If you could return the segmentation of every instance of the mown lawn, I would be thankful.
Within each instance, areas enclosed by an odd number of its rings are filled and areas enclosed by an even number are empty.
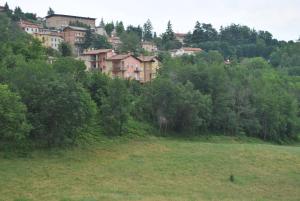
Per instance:
[[[32,153],[28,158],[6,158],[0,153],[0,201],[106,201],[123,200],[164,201],[199,201],[203,200],[250,201],[300,201],[300,146],[280,146],[250,142],[240,142],[230,139],[199,141],[159,138],[151,138],[127,141],[117,140],[116,142],[106,141],[100,144],[65,150]],[[234,175],[234,182],[229,181],[230,175]]]

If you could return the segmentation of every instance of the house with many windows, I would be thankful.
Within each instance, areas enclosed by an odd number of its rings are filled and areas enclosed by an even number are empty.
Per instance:
[[[24,20],[20,20],[18,23],[20,28],[22,29],[29,34],[34,35],[32,34],[39,33],[39,31],[42,27],[40,25]]]
[[[80,57],[81,60],[84,61],[85,64],[87,68],[87,70],[97,70],[104,73],[109,74],[110,74],[109,68],[107,66],[107,59],[112,57],[112,56],[116,55],[114,51],[111,49],[100,49],[96,50],[90,50],[83,52],[83,53]]]
[[[142,74],[141,61],[137,58],[130,54],[124,54],[122,55],[115,55],[107,59],[107,67],[110,72],[112,77],[118,77],[124,79],[135,80],[140,81],[141,79]]]
[[[82,27],[68,26],[63,29],[63,37],[65,41],[71,45],[73,49],[73,53],[78,56],[82,53],[82,49],[81,49],[80,45],[84,43],[86,33],[88,29]]]

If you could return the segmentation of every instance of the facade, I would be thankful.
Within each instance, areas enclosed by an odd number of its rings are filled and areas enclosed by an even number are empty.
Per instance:
[[[79,56],[80,55],[82,51],[80,47],[80,46],[84,41],[87,29],[85,28],[80,27],[68,26],[63,29],[63,35],[64,41],[68,43],[72,46],[74,54]]]
[[[175,36],[177,40],[183,44],[184,44],[184,40],[187,35],[188,34],[182,33],[175,33]]]
[[[142,70],[141,73],[141,77],[140,81],[143,83],[148,82],[156,78],[159,68],[159,63],[158,59],[154,56],[141,56],[137,58],[141,61],[141,66]]]
[[[90,50],[83,53],[80,57],[81,60],[83,60],[87,68],[87,70],[98,70],[104,73],[109,75],[111,74],[110,70],[107,66],[107,64],[106,60],[109,58],[110,58],[115,55],[114,51],[111,49],[100,49],[98,50]]]
[[[18,24],[19,24],[20,28],[22,29],[29,34],[33,35],[34,34],[39,33],[39,31],[41,27],[41,26],[38,25],[28,21],[22,20],[20,20]]]
[[[107,36],[107,34],[105,28],[102,26],[98,26],[100,27],[96,27],[95,32],[95,33],[103,36]]]
[[[124,79],[135,80],[140,81],[142,73],[141,62],[139,59],[129,54],[124,54],[126,55],[116,55],[111,57],[107,59],[107,66],[108,70],[112,72],[112,77],[118,77]]]
[[[177,57],[185,55],[195,55],[195,54],[200,52],[203,50],[200,48],[183,48],[176,50],[172,50],[171,52],[171,56],[173,57]]]
[[[58,14],[54,14],[46,17],[46,26],[49,28],[61,29],[70,25],[70,23],[74,23],[79,22],[85,24],[89,26],[93,29],[95,29],[95,24],[96,18],[83,17],[77,16],[66,15]]]
[[[143,42],[142,43],[142,48],[147,51],[150,52],[157,52],[158,50],[157,46],[152,42],[145,41]]]
[[[0,12],[5,12],[5,7],[1,6],[0,7]]]
[[[39,39],[42,43],[44,47],[52,48],[56,50],[59,50],[59,45],[64,41],[63,37],[61,33],[41,32],[39,33],[35,33],[34,36],[35,38]]]

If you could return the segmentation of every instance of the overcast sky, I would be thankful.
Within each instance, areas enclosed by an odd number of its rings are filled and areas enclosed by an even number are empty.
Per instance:
[[[38,0],[7,0],[10,7],[20,6],[24,11],[36,13],[41,17],[45,16],[49,7],[52,7],[57,14],[77,15],[97,18],[97,24],[102,17],[106,22],[113,20],[113,21],[122,20],[125,25],[135,25],[142,24],[149,18],[152,22],[155,31],[161,33],[165,30],[168,19],[172,22],[174,31],[183,33],[192,30],[197,20],[204,23],[211,23],[215,28],[219,29],[221,25],[225,26],[234,23],[242,24],[258,30],[268,30],[277,38],[281,40],[295,40],[299,38],[300,34],[300,0],[206,0],[135,0]],[[6,1],[0,0],[0,5],[3,5]]]

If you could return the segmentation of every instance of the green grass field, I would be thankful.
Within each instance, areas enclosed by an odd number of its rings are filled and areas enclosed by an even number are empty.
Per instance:
[[[129,140],[104,140],[102,143],[65,150],[57,150],[33,153],[27,158],[5,157],[1,153],[0,166],[0,200],[7,201],[102,201],[126,200],[161,201],[199,201],[203,200],[250,201],[300,201],[300,146],[279,146],[250,141],[240,141],[230,138],[214,137],[216,139],[191,141],[187,140],[152,137],[148,138]],[[229,181],[231,173],[234,177],[234,182]]]

